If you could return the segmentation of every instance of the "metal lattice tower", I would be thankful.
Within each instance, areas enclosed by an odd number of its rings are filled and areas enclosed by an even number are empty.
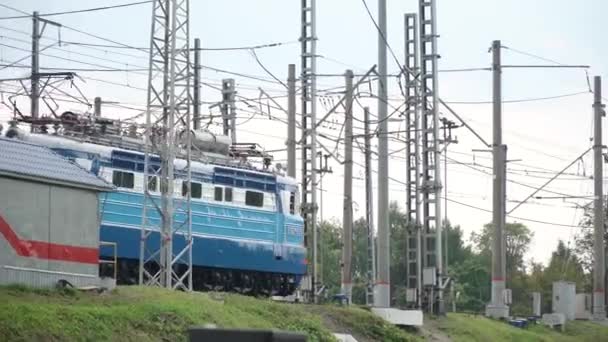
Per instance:
[[[316,133],[316,5],[316,0],[301,0],[301,75],[302,89],[301,102],[302,120],[301,124],[302,128],[302,214],[304,219],[305,243],[308,249],[309,263],[308,281],[304,281],[304,289],[312,292],[313,301],[316,295],[317,283],[317,231],[316,227],[317,205],[317,196]]]
[[[155,0],[153,4],[145,137],[144,178],[143,182],[144,198],[140,247],[140,259],[139,282],[143,285],[159,286],[175,289],[192,290],[192,271],[191,180],[190,162],[191,158],[190,78],[189,29],[189,0]],[[182,181],[177,184],[176,175]]]
[[[407,289],[417,289],[418,299],[422,288],[421,273],[421,242],[420,219],[419,180],[420,169],[419,160],[419,88],[419,61],[417,15],[409,12],[405,17],[405,68],[410,72],[405,72],[405,85],[406,107],[405,115],[406,127],[406,183],[407,189],[406,206],[410,229],[407,238]]]
[[[421,122],[422,146],[421,150],[422,160],[422,179],[421,186],[423,214],[422,224],[425,236],[425,266],[435,266],[438,274],[442,276],[441,221],[441,193],[440,160],[439,121],[438,104],[439,106],[437,67],[439,56],[437,52],[436,9],[435,0],[419,0],[419,12],[421,73],[420,77],[421,85]],[[439,311],[442,312],[442,291],[439,289]],[[428,241],[432,235],[434,239],[434,252]],[[430,235],[433,221],[435,232]]]

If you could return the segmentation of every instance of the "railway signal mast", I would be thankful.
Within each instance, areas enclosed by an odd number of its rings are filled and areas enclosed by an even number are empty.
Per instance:
[[[431,288],[429,299],[430,312],[445,314],[443,298],[442,238],[441,193],[442,189],[440,168],[439,111],[438,75],[437,67],[439,56],[437,51],[436,8],[435,0],[419,0],[420,54],[421,65],[420,76],[421,88],[420,92],[421,100],[421,125],[420,129],[421,137],[422,180],[420,185],[422,197],[422,224],[424,240],[424,263],[427,267],[434,266],[434,272],[438,277],[427,283]],[[437,310],[434,310],[434,292],[437,288]],[[429,242],[434,236],[434,248]],[[434,233],[432,229],[432,223],[434,223]]]
[[[191,158],[190,77],[189,20],[189,0],[155,0],[153,4],[149,62],[149,74],[145,134],[145,147],[143,188],[144,194],[140,248],[139,283],[143,285],[159,286],[174,289],[192,290],[192,254],[191,173],[190,168]],[[177,189],[183,196],[175,197],[176,173],[183,181],[182,189]],[[160,198],[152,193],[160,191]]]
[[[303,282],[303,287],[310,295],[312,300],[316,302],[318,264],[317,266],[317,175],[316,128],[317,124],[316,117],[316,59],[317,55],[316,48],[317,39],[316,34],[316,0],[301,0],[301,75],[302,89],[301,102],[302,120],[301,124],[302,134],[302,175],[302,199],[301,209],[304,220],[305,242],[308,249],[309,260],[308,277]]]
[[[420,88],[418,80],[419,70],[418,29],[417,17],[415,13],[408,13],[404,15],[405,23],[405,63],[406,69],[412,72],[405,72],[405,84],[406,106],[405,112],[406,130],[406,166],[407,172],[406,177],[406,204],[409,226],[412,230],[408,231],[406,255],[407,279],[407,301],[419,309],[422,290],[422,239],[420,223],[420,155],[419,104]]]

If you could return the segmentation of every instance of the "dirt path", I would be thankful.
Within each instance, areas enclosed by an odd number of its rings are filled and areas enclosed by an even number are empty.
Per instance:
[[[446,333],[442,331],[441,324],[441,320],[435,319],[424,319],[424,326],[419,329],[420,335],[428,341],[445,342],[451,342],[452,340]]]

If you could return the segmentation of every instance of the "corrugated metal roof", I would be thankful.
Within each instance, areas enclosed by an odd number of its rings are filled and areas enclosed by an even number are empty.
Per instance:
[[[91,188],[99,190],[111,190],[115,188],[110,184],[71,161],[45,147],[28,143],[14,139],[0,138],[0,174],[16,177],[31,178],[45,182],[58,183],[75,186],[83,188]]]

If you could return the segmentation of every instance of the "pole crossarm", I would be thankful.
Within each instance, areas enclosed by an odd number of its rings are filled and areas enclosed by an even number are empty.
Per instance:
[[[322,123],[326,121],[332,113],[333,113],[341,106],[342,106],[347,96],[342,96],[340,100],[319,120],[315,123],[315,128],[319,127]],[[376,65],[373,65],[353,86],[353,91],[355,91],[371,74],[376,73]],[[298,143],[301,144],[306,137],[305,134]]]
[[[585,151],[565,167],[557,173],[540,187],[533,192],[523,200],[520,202],[507,213],[507,215],[509,215],[518,208],[525,203],[530,199],[534,197],[537,193],[541,191],[553,181],[566,171],[573,165],[577,162],[586,154],[591,151],[592,148],[589,148]]]
[[[460,121],[463,126],[464,126],[470,131],[487,147],[491,147],[491,143],[490,145],[486,140],[469,125],[445,102],[441,99],[439,99],[439,102],[453,115]]]

